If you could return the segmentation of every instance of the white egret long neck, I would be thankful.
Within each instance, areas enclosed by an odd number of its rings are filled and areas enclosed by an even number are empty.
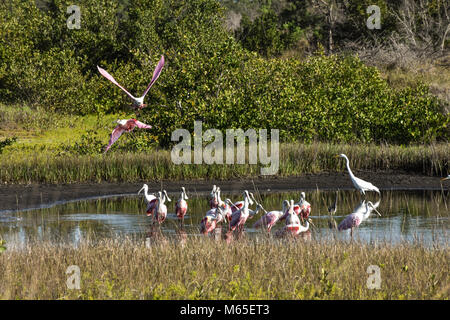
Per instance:
[[[350,168],[349,164],[349,160],[345,155],[344,157],[346,161],[346,166],[350,176],[353,178],[355,177],[351,169]]]

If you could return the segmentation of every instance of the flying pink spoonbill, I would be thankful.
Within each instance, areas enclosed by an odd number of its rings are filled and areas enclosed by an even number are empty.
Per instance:
[[[165,63],[164,56],[161,56],[161,58],[157,66],[154,71],[151,81],[141,97],[135,97],[131,94],[114,79],[107,71],[103,69],[98,66],[97,67],[100,73],[106,78],[121,89],[132,99],[133,99],[133,106],[136,108],[141,109],[145,107],[147,105],[143,103],[143,102],[146,95],[159,76]]]
[[[351,229],[351,238],[353,235],[353,230],[354,228],[359,226],[364,219],[367,218],[370,213],[371,210],[375,211],[377,214],[381,216],[381,214],[377,211],[375,206],[369,200],[366,204],[363,200],[352,213],[344,218],[344,219],[338,226],[338,230],[340,231],[344,230]]]
[[[284,214],[286,211],[289,205],[289,201],[288,200],[284,200],[282,206],[282,211],[271,211],[266,214],[262,217],[256,222],[254,223],[253,228],[258,228],[262,226],[264,226],[270,234],[271,229],[279,220]]]
[[[131,119],[127,120],[117,120],[118,125],[115,127],[111,134],[110,139],[108,145],[105,150],[105,153],[109,150],[112,145],[113,144],[117,141],[124,131],[125,132],[129,132],[133,130],[136,126],[139,128],[148,129],[152,128],[151,126],[141,122],[135,119]]]
[[[182,189],[180,197],[175,206],[175,210],[177,216],[180,220],[181,225],[183,221],[188,208],[188,205],[186,201],[188,198],[184,187],[180,188]]]

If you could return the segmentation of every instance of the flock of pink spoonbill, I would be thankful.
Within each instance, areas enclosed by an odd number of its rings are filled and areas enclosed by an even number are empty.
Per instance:
[[[253,228],[263,228],[268,234],[277,222],[285,220],[285,225],[275,234],[279,236],[288,235],[298,235],[309,230],[310,225],[314,226],[310,218],[311,210],[311,205],[305,198],[305,193],[301,192],[299,201],[295,204],[294,200],[283,200],[282,209],[267,212],[255,198],[253,194],[246,189],[243,193],[243,200],[234,203],[229,199],[222,200],[220,187],[214,185],[209,197],[210,208],[206,213],[200,224],[200,233],[205,234],[210,234],[220,225],[227,225],[228,232],[242,233],[246,222],[256,216],[260,211],[265,212],[263,216],[253,224]],[[329,226],[340,231],[350,229],[353,236],[353,229],[358,226],[374,211],[381,215],[377,210],[380,200],[375,204],[364,200],[353,212],[343,219],[338,226],[333,217],[337,209],[337,193],[336,200],[328,209],[330,216]],[[150,195],[148,191],[148,187],[145,183],[138,193],[139,194],[143,191],[147,203],[146,214],[151,217],[154,224],[160,225],[165,221],[167,214],[167,207],[164,202],[171,201],[165,189]],[[366,191],[373,191],[380,194],[379,189],[371,183],[355,177],[350,168],[348,158],[344,153],[336,156],[345,159],[350,178],[354,186],[364,197]],[[175,206],[175,212],[182,226],[188,208],[186,189],[183,186],[180,196]],[[255,210],[249,209],[253,204],[257,204]]]
[[[285,225],[274,234],[278,237],[289,236],[296,236],[309,230],[310,225],[314,226],[310,218],[311,210],[311,205],[305,198],[305,193],[301,192],[299,201],[296,203],[292,200],[284,200],[282,203],[282,209],[268,212],[262,206],[255,198],[253,194],[247,190],[242,193],[243,200],[234,203],[229,199],[222,200],[220,187],[214,185],[209,197],[209,204],[210,208],[200,222],[200,232],[205,235],[213,234],[217,227],[221,226],[225,226],[228,233],[233,232],[239,236],[243,233],[246,222],[252,219],[262,210],[265,214],[252,225],[256,229],[260,228],[269,234],[276,223],[285,219]],[[167,214],[167,210],[166,201],[171,201],[165,189],[154,194],[149,194],[148,187],[145,183],[142,188],[138,191],[138,195],[143,191],[147,203],[146,212],[148,216],[152,217],[153,225],[160,225],[165,221]],[[374,211],[380,214],[376,209],[381,201],[378,201],[375,205],[364,200],[361,204],[336,227],[339,231],[350,229],[353,236],[353,228],[358,226]],[[186,189],[183,186],[179,198],[175,205],[175,211],[181,227],[183,224],[184,218],[188,209]],[[332,216],[336,211],[337,203],[337,196],[335,202],[328,210]],[[249,209],[253,204],[257,204],[255,210]]]
[[[132,107],[136,110],[139,110],[147,106],[143,103],[145,97],[150,89],[158,78],[164,66],[165,62],[164,56],[161,56],[160,60],[154,71],[151,81],[141,97],[135,97],[130,93],[122,86],[105,70],[97,66],[100,74],[117,86],[127,94],[133,101]],[[117,141],[123,132],[129,132],[133,130],[136,126],[139,128],[150,129],[152,126],[142,123],[135,119],[130,119],[126,120],[117,120],[118,125],[114,129],[110,137],[109,142],[105,150],[105,154],[109,150],[113,143]]]

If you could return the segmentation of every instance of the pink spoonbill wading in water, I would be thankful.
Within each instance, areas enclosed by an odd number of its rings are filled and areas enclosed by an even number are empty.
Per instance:
[[[283,229],[278,232],[277,233],[278,236],[296,236],[309,230],[309,226],[311,222],[312,223],[311,219],[305,219],[305,226],[301,225],[300,219],[294,211],[294,200],[291,200],[287,218],[286,219],[286,224]]]
[[[209,204],[210,202],[210,208],[216,208],[218,205],[217,192],[219,188],[215,187],[217,186],[215,185],[214,184],[212,190],[210,194],[210,199]]]
[[[147,184],[144,184],[142,188],[138,191],[138,195],[139,194],[143,191],[144,191],[144,195],[147,202],[147,206],[146,210],[147,216],[153,216],[154,210],[156,206],[157,201],[157,197],[153,194],[149,194],[148,192],[148,188],[149,189]]]
[[[253,205],[253,202],[248,191],[246,189],[243,194],[244,196],[244,204],[242,208],[236,211],[232,214],[232,219],[230,223],[230,231],[235,231],[233,230],[237,229],[238,233],[242,233],[245,223],[250,216],[252,216],[252,217],[258,213],[261,208],[261,207],[258,203],[256,210],[251,210],[249,209],[249,205]]]
[[[381,214],[377,211],[375,206],[369,200],[366,204],[363,200],[355,209],[351,214],[345,217],[343,221],[339,225],[337,230],[341,231],[349,229],[351,230],[351,238],[353,235],[353,229],[359,226],[363,220],[368,219],[366,218],[370,215],[370,211],[374,211],[381,216]],[[379,203],[378,201],[377,207]]]
[[[200,227],[200,232],[203,234],[208,234],[214,231],[218,225],[222,222],[226,220],[224,210],[220,207],[216,207],[218,208],[213,208],[207,211],[205,217],[201,220]]]
[[[180,197],[177,202],[175,207],[176,215],[180,221],[181,226],[184,220],[184,217],[187,211],[188,207],[186,200],[188,200],[188,198],[184,187],[180,188],[182,189]]]
[[[284,200],[282,204],[282,211],[271,211],[267,213],[256,222],[254,223],[253,228],[265,227],[269,233],[274,225],[275,225],[284,214],[288,208],[289,204],[289,200]]]
[[[171,200],[168,196],[166,190],[163,190],[163,192],[158,192],[157,203],[156,202],[155,213],[155,218],[158,223],[161,224],[164,222],[167,216],[167,207],[165,203],[166,200],[170,202]]]
[[[122,90],[132,99],[133,99],[133,107],[138,109],[142,109],[147,105],[143,103],[145,97],[152,86],[158,78],[161,72],[165,62],[164,57],[165,56],[161,56],[161,58],[157,66],[154,71],[151,81],[141,97],[135,97],[130,93],[113,78],[107,71],[103,69],[98,66],[97,67],[100,73],[107,79],[117,86]]]

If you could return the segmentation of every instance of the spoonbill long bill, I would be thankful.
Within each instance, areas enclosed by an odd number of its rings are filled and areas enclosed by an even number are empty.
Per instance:
[[[138,191],[138,195],[139,194],[143,191],[144,191],[144,195],[147,202],[148,203],[157,198],[156,197],[154,194],[149,194],[148,192],[149,188],[147,184],[144,184],[142,188]]]
[[[382,215],[376,210],[380,204],[380,200],[374,204],[372,202],[368,201],[365,206],[365,210],[366,210],[363,215],[363,221],[368,219],[370,216],[371,212],[375,210],[380,217]]]
[[[450,173],[448,176],[441,179],[441,181],[450,180]]]
[[[181,223],[182,223],[183,220],[188,208],[188,205],[186,201],[188,198],[184,187],[181,187],[182,191],[179,199],[176,204],[175,209],[177,217],[179,218]]]
[[[141,109],[145,107],[147,105],[143,103],[143,102],[146,95],[159,76],[165,63],[164,56],[161,56],[161,58],[159,62],[154,71],[151,81],[141,97],[135,97],[131,94],[112,77],[107,71],[103,69],[98,66],[97,67],[100,73],[101,74],[107,79],[117,86],[122,90],[132,99],[133,99],[133,106],[136,108]]]
[[[346,162],[346,166],[352,182],[355,188],[360,191],[361,194],[365,195],[365,191],[372,191],[376,192],[380,195],[380,192],[378,188],[369,182],[368,182],[356,177],[352,172],[349,165],[349,161],[348,157],[344,154],[334,156],[337,157],[345,158]]]
[[[119,139],[123,132],[129,132],[133,130],[136,126],[139,128],[148,129],[152,128],[151,126],[141,122],[135,119],[131,119],[127,120],[117,120],[118,125],[115,127],[111,134],[109,142],[105,150],[105,153],[109,150],[112,145],[113,144]]]

